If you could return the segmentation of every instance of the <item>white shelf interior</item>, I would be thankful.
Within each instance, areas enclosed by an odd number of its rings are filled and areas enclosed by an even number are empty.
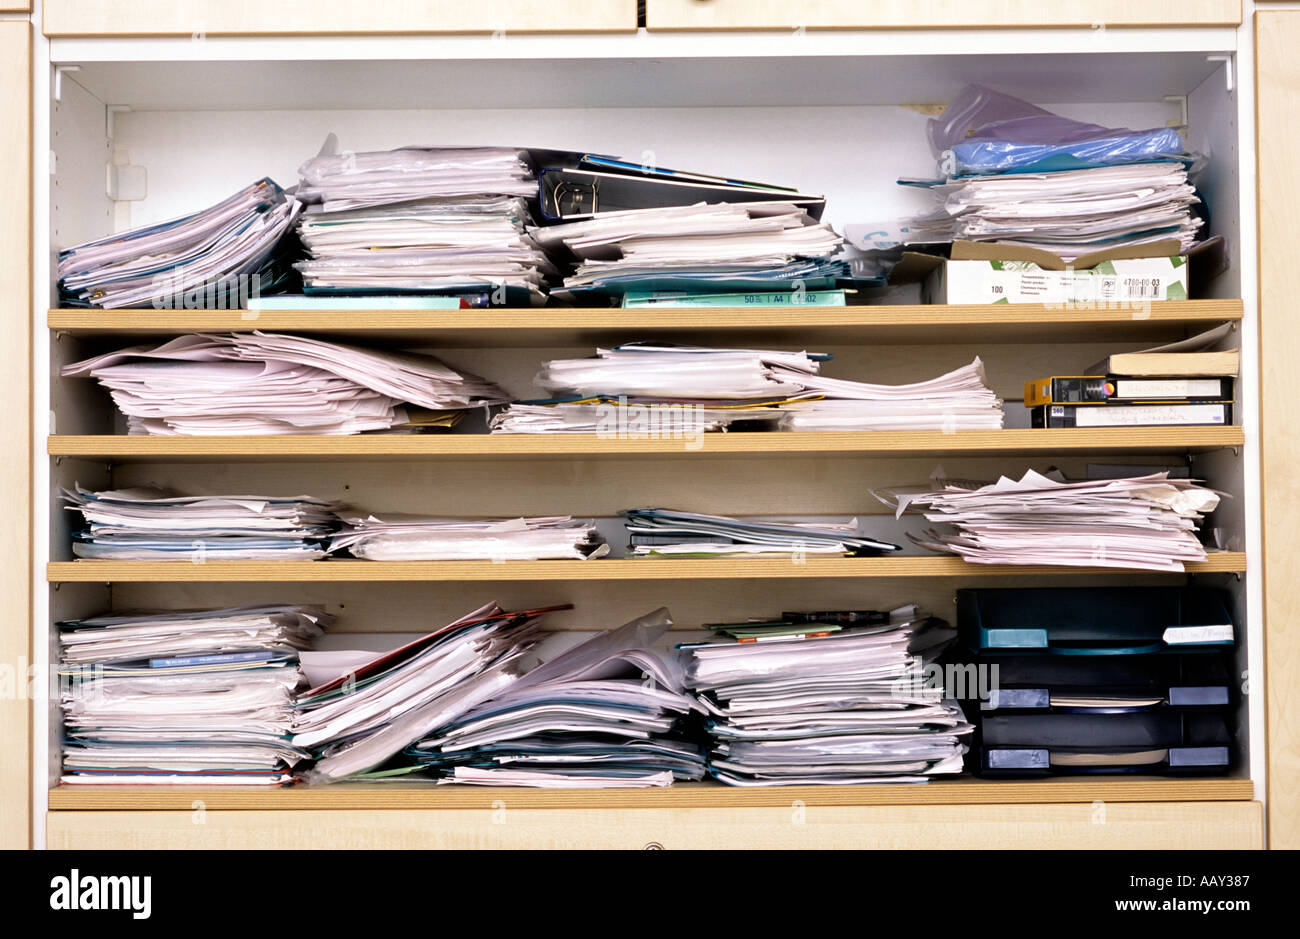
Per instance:
[[[1252,103],[1228,86],[1236,66],[1206,57],[1235,52],[1236,30],[1109,30],[1084,42],[1051,30],[1015,33],[686,37],[433,38],[418,40],[59,41],[43,45],[53,65],[78,66],[57,79],[62,95],[36,116],[56,163],[36,231],[50,249],[37,265],[37,364],[55,367],[85,352],[83,340],[47,337],[43,309],[53,298],[51,259],[61,247],[195,210],[264,175],[288,187],[330,131],[346,149],[375,150],[411,144],[509,144],[614,153],[667,166],[783,183],[826,194],[831,224],[886,221],[924,209],[924,195],[895,185],[897,176],[929,176],[935,166],[924,136],[926,116],[974,79],[1080,119],[1135,128],[1178,122],[1185,102],[1189,142],[1212,158],[1201,180],[1215,233],[1227,236],[1232,269],[1213,284],[1215,297],[1247,297],[1239,419],[1254,435],[1253,216],[1243,218],[1243,190],[1253,195],[1253,176],[1240,157]],[[584,463],[436,464],[104,464],[38,457],[36,498],[52,508],[36,543],[65,560],[71,516],[53,501],[59,486],[164,483],[195,491],[284,489],[342,498],[373,509],[602,515],[636,504],[711,503],[718,512],[872,513],[884,520],[867,487],[924,480],[934,459],[713,461],[682,476],[671,461],[638,461],[611,479],[607,467]],[[688,629],[709,615],[747,616],[803,606],[858,606],[922,600],[946,616],[959,580],[852,584],[654,584],[517,585],[493,592],[502,603],[548,602],[565,593],[582,611],[556,623],[576,629],[602,628],[665,604]],[[1009,426],[1021,426],[1020,387],[1031,376],[1072,371],[1117,348],[1116,344],[1027,344],[1012,346],[949,345],[834,348],[836,376],[881,381],[919,380],[983,355],[995,387],[1008,398]],[[413,631],[484,601],[484,594],[447,585],[263,585],[261,598],[323,602],[342,613],[344,628],[367,635]],[[1238,671],[1262,675],[1254,485],[1256,460],[1250,445],[1243,456],[1224,451],[1197,457],[1195,469],[1232,497],[1214,520],[1250,555],[1251,575],[1208,579],[1233,591],[1244,632]],[[239,585],[68,584],[39,594],[36,647],[52,657],[50,621],[117,607],[218,605],[255,600]],[[107,433],[115,425],[105,397],[90,383],[53,380],[37,393],[51,415],[37,433]],[[538,359],[590,352],[575,349],[458,350],[448,358],[528,395]],[[141,202],[113,204],[105,194],[105,166],[112,161],[146,167],[149,193]],[[1017,472],[1054,461],[980,456],[943,462],[955,478]],[[1263,739],[1259,685],[1241,714],[1242,774],[1262,782],[1260,754],[1244,755],[1250,738]],[[46,765],[52,782],[58,763],[57,701],[50,702]],[[1055,460],[1077,474],[1087,459]]]

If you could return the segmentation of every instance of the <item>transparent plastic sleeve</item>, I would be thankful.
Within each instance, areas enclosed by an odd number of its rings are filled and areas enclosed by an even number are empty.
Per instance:
[[[999,139],[979,139],[956,144],[941,158],[941,170],[948,176],[978,175],[1033,170],[1069,170],[1176,158],[1184,153],[1181,135],[1174,128],[1156,128],[1151,130],[1122,132],[1066,143],[1028,143]]]

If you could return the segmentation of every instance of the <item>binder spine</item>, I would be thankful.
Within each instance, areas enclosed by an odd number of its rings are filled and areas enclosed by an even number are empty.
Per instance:
[[[1182,403],[1193,401],[1233,401],[1233,380],[1229,378],[1206,377],[1132,378],[1095,376],[1056,376],[1026,383],[1024,401],[1028,408],[1055,404]]]
[[[1181,401],[1155,404],[1147,403],[1115,402],[1104,404],[1055,404],[1036,407],[1031,411],[1031,425],[1036,428],[1110,427],[1119,426],[1223,426],[1232,424],[1232,401]]]

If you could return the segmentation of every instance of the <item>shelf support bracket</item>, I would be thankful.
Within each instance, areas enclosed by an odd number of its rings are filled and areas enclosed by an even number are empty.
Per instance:
[[[1234,90],[1234,67],[1235,57],[1231,52],[1224,54],[1211,54],[1206,56],[1207,62],[1220,62],[1224,63],[1225,84],[1227,92],[1232,93]]]
[[[81,66],[77,65],[56,65],[54,73],[53,92],[53,97],[55,102],[62,102],[63,74],[71,72],[77,72],[81,70]]]
[[[1167,126],[1188,127],[1188,99],[1186,95],[1166,95],[1162,97],[1166,104],[1174,104],[1178,106],[1180,115],[1175,125],[1172,121]]]

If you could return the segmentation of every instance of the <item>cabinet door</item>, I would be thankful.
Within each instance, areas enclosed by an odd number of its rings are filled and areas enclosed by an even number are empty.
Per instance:
[[[796,0],[647,0],[647,27],[655,29],[904,28],[1055,27],[1209,25],[1238,25],[1242,20],[1242,0],[1008,0]]]
[[[0,461],[0,492],[5,493],[6,529],[10,533],[4,563],[0,565],[0,737],[6,754],[0,761],[0,849],[25,848],[30,845],[30,701],[26,693],[31,631],[31,506],[30,259],[31,163],[30,24],[25,21],[0,21],[0,146],[0,287],[0,358],[6,363],[0,373],[0,438],[4,447],[4,459]]]
[[[1300,527],[1300,434],[1296,430],[1290,398],[1294,396],[1295,365],[1300,359],[1300,319],[1296,312],[1295,259],[1295,224],[1300,215],[1300,196],[1295,183],[1295,169],[1300,159],[1300,58],[1294,53],[1300,40],[1300,11],[1257,13],[1256,26],[1260,312],[1260,378],[1263,532],[1266,680],[1268,703],[1268,813],[1271,848],[1300,848],[1300,681],[1300,577]]]
[[[43,26],[46,36],[187,36],[192,35],[462,33],[635,30],[636,26],[636,0],[384,0],[375,3],[364,0],[91,0],[46,0],[43,9]]]

